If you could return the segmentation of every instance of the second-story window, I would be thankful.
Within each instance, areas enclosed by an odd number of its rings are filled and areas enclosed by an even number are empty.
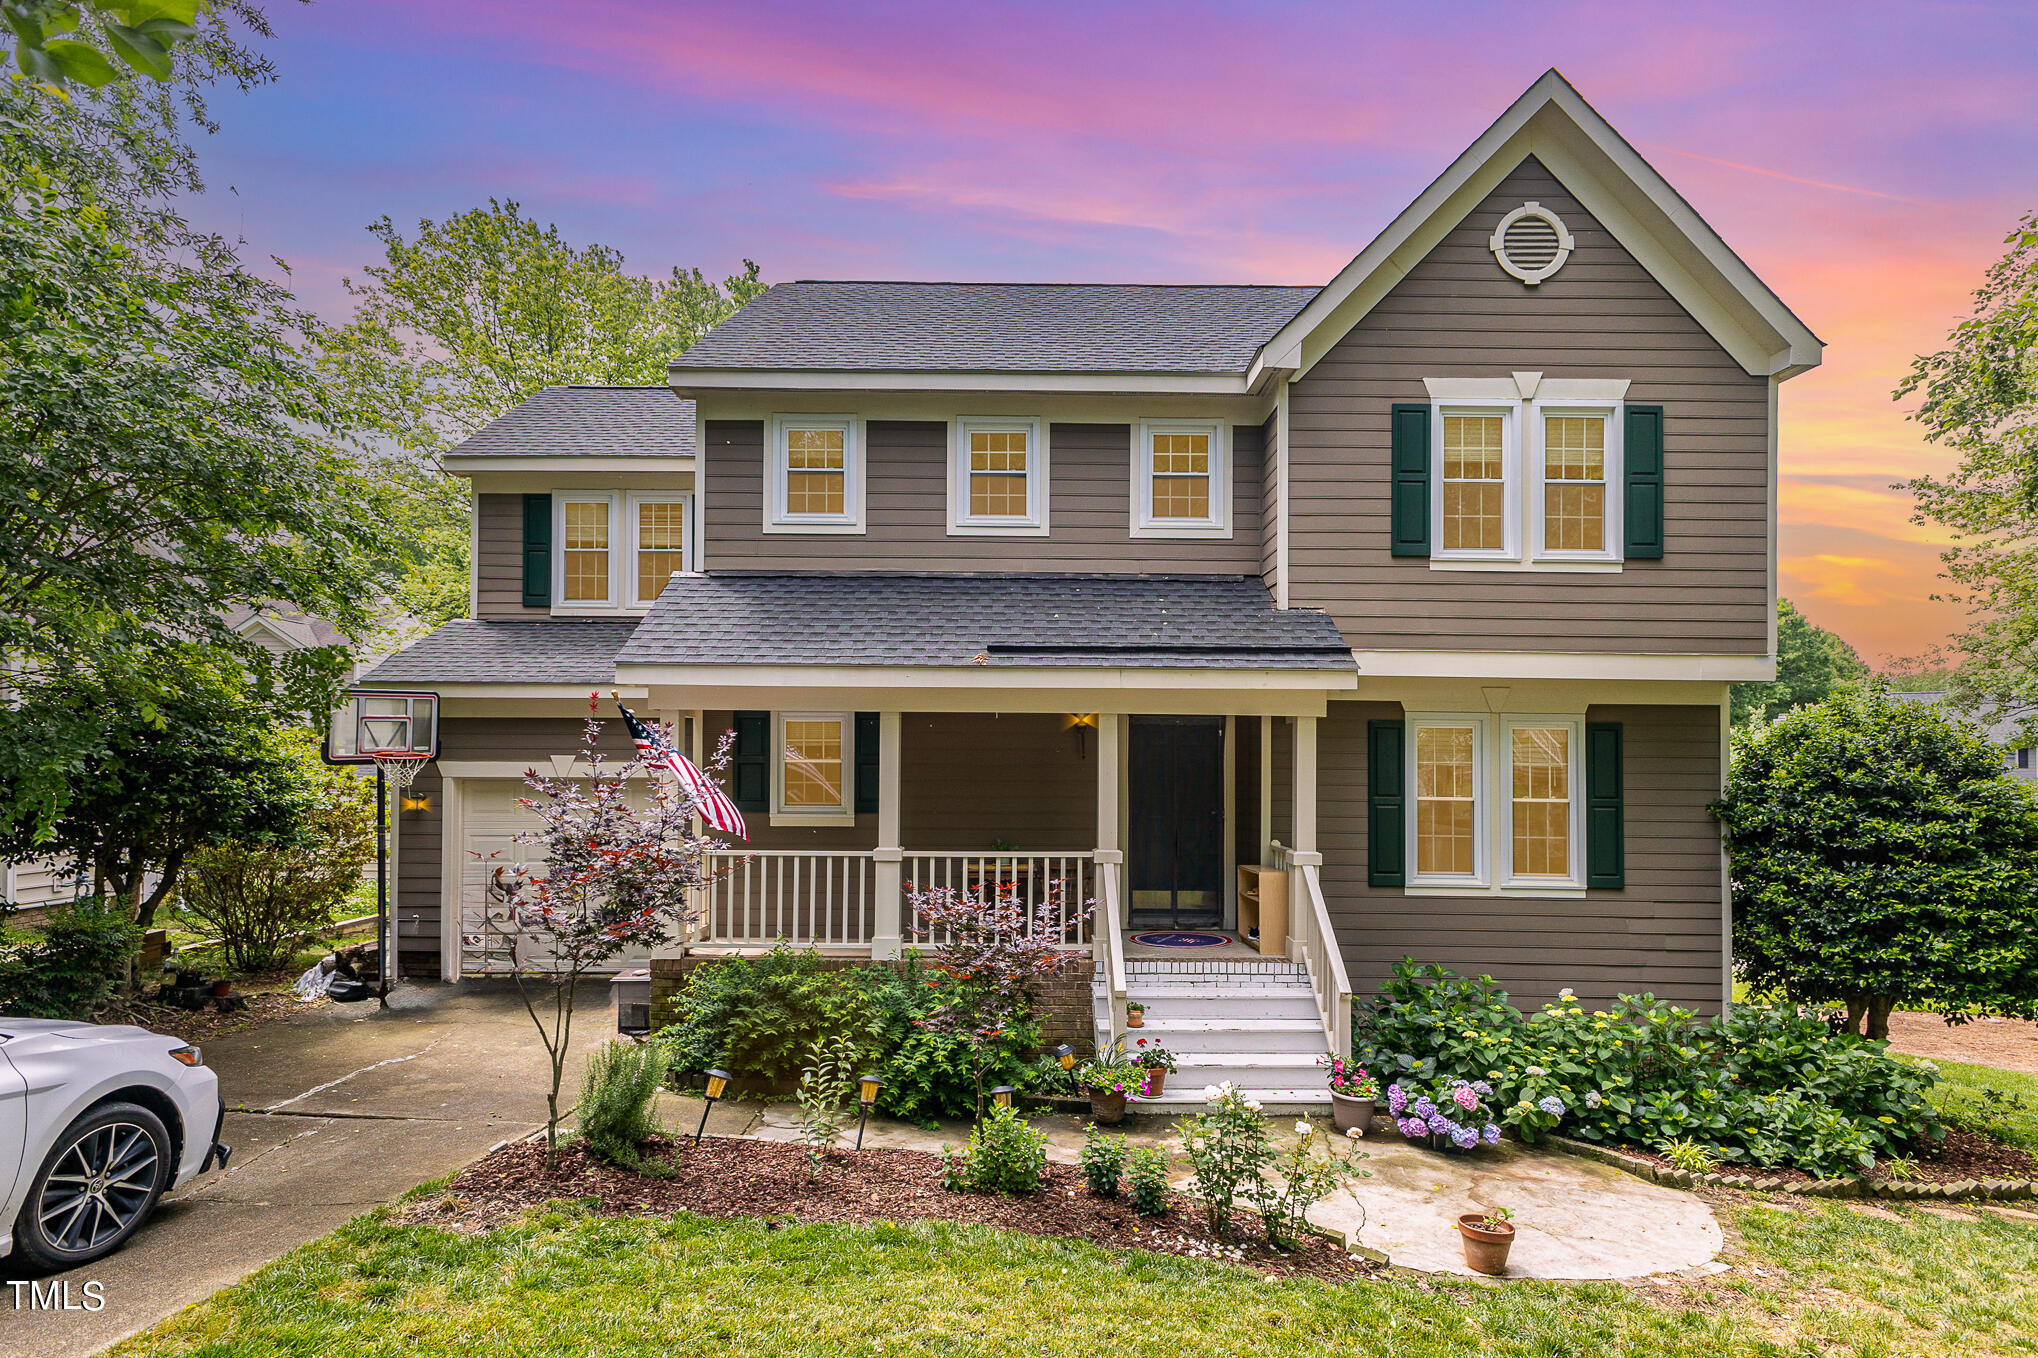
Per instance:
[[[1539,405],[1536,410],[1539,435],[1541,502],[1537,505],[1535,555],[1542,559],[1612,560],[1618,558],[1619,503],[1610,491],[1618,472],[1619,446],[1613,408],[1567,408]]]
[[[1445,409],[1440,420],[1441,495],[1437,498],[1439,556],[1506,558],[1514,554],[1513,514],[1510,507],[1514,451],[1513,414],[1507,411],[1456,411]]]
[[[559,559],[556,577],[559,581],[558,604],[568,607],[610,607],[615,604],[613,534],[614,496],[604,494],[583,496],[558,496],[560,517],[558,525]]]
[[[862,533],[863,529],[863,465],[858,422],[851,417],[777,416],[767,423],[764,529],[768,532]]]
[[[1146,420],[1135,428],[1133,535],[1143,537],[1209,537],[1230,535],[1229,481],[1225,425],[1217,421]]]
[[[630,505],[630,524],[634,537],[631,562],[633,581],[629,599],[637,606],[646,606],[655,601],[673,574],[688,569],[688,500],[683,496],[632,495]]]
[[[1041,534],[1047,529],[1046,489],[1047,455],[1039,420],[975,417],[955,420],[950,475],[951,532]]]

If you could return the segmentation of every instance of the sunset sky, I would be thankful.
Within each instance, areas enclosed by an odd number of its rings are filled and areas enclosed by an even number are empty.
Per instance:
[[[220,98],[197,220],[244,235],[251,256],[284,256],[307,303],[336,319],[346,314],[340,279],[372,258],[366,224],[385,214],[406,225],[509,196],[577,241],[613,244],[642,272],[697,265],[717,278],[755,258],[767,279],[832,278],[1323,283],[1547,67],[1559,67],[1827,342],[1825,367],[1783,388],[1782,591],[1874,660],[1923,652],[1959,625],[1959,610],[1934,601],[1937,542],[1892,483],[1943,466],[1889,396],[1914,355],[1938,347],[2020,214],[2038,208],[2038,4],[1992,4],[1151,4],[692,4],[429,0],[271,0],[279,83],[248,98]]]

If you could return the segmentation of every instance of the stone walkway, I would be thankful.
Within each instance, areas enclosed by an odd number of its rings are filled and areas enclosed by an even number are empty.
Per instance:
[[[1454,1224],[1459,1213],[1504,1207],[1513,1211],[1517,1234],[1506,1277],[1560,1280],[1619,1279],[1708,1270],[1724,1239],[1709,1206],[1690,1194],[1641,1180],[1594,1161],[1507,1143],[1464,1156],[1444,1156],[1409,1145],[1382,1120],[1362,1143],[1371,1175],[1350,1192],[1335,1194],[1312,1209],[1309,1220],[1401,1268],[1469,1276]],[[722,1103],[713,1110],[707,1127],[715,1134],[788,1142],[797,1136],[795,1104]],[[957,1124],[933,1131],[878,1117],[866,1128],[865,1146],[935,1151],[967,1142],[968,1127]],[[1160,1145],[1170,1152],[1175,1182],[1190,1178],[1173,1118],[1131,1116],[1119,1127],[1134,1144]],[[1049,1135],[1048,1156],[1057,1162],[1076,1164],[1088,1119],[1044,1113],[1030,1120]],[[665,1094],[660,1114],[668,1126],[690,1134],[701,1119],[702,1101]],[[1294,1142],[1293,1119],[1274,1118],[1275,1140],[1285,1148]]]

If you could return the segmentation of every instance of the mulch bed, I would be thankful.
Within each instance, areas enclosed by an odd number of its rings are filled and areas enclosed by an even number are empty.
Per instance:
[[[97,1021],[139,1026],[195,1044],[260,1026],[276,1019],[303,1012],[331,1003],[322,997],[311,1001],[302,1000],[290,989],[256,993],[241,992],[247,1000],[246,1008],[222,1014],[211,1008],[193,1011],[139,999],[120,1002],[97,1016]]]
[[[1041,1193],[1023,1198],[946,1192],[941,1186],[939,1159],[922,1151],[879,1149],[832,1153],[817,1177],[811,1177],[806,1149],[783,1143],[710,1136],[699,1143],[657,1139],[651,1154],[671,1157],[676,1171],[672,1179],[651,1179],[596,1161],[576,1145],[563,1148],[556,1169],[546,1172],[542,1142],[512,1145],[462,1170],[442,1194],[405,1208],[401,1219],[455,1229],[483,1230],[556,1200],[589,1200],[602,1215],[657,1215],[683,1211],[714,1217],[750,1216],[806,1222],[941,1221],[987,1225],[1036,1235],[1081,1240],[1113,1249],[1134,1248],[1239,1264],[1264,1274],[1309,1276],[1341,1282],[1384,1271],[1329,1239],[1305,1235],[1292,1252],[1265,1246],[1255,1214],[1239,1210],[1231,1239],[1212,1240],[1196,1203],[1172,1189],[1166,1215],[1141,1218],[1125,1199],[1099,1199],[1087,1193],[1078,1168],[1050,1163]]]
[[[2038,1157],[2027,1151],[1998,1143],[1975,1133],[1949,1128],[1936,1154],[1917,1156],[1914,1171],[1905,1182],[1940,1183],[1997,1179],[2038,1179]],[[1759,1167],[1722,1162],[1717,1172],[1795,1183],[1811,1182],[1819,1177],[1794,1168]],[[1620,1146],[1620,1152],[1665,1168],[1673,1168],[1671,1162],[1659,1153],[1632,1146]]]

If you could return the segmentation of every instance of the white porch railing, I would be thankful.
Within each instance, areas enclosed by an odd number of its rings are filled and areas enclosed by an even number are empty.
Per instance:
[[[901,868],[904,892],[948,889],[975,899],[986,899],[1008,890],[1025,906],[1030,920],[1040,906],[1052,902],[1056,907],[1055,935],[1063,947],[1089,947],[1094,921],[1084,915],[1084,904],[1097,895],[1094,854],[1084,851],[1042,853],[1004,852],[924,852],[907,850]],[[919,936],[909,900],[902,918],[907,943],[939,946],[942,939]]]
[[[875,863],[871,851],[813,850],[710,850],[711,881],[702,889],[701,921],[694,941],[741,945],[770,945],[782,942],[801,946],[866,945],[872,937],[877,908]]]
[[[1272,842],[1269,866],[1289,873],[1290,931],[1291,951],[1305,966],[1331,1051],[1342,1058],[1351,1056],[1352,991],[1321,887],[1319,869],[1313,861],[1297,866],[1289,849],[1276,841]]]

